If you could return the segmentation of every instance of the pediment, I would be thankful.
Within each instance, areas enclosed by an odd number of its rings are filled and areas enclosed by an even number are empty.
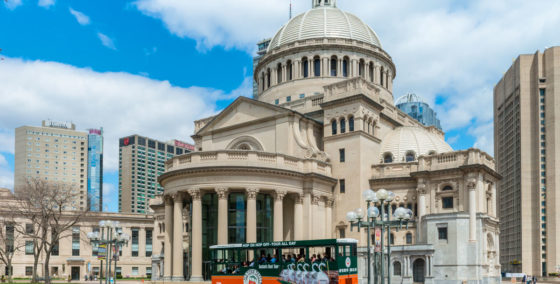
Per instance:
[[[280,114],[293,112],[290,110],[244,97],[240,97],[231,104],[213,119],[198,132],[197,135],[203,135],[220,129],[224,129],[251,122],[265,119],[270,117],[274,117]]]

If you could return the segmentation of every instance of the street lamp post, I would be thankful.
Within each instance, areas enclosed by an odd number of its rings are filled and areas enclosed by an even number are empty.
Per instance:
[[[401,207],[397,208],[394,213],[395,220],[391,220],[391,208],[390,203],[395,199],[395,193],[380,188],[376,193],[370,189],[363,191],[363,196],[366,202],[367,214],[365,221],[361,221],[364,216],[362,207],[355,210],[348,212],[346,216],[352,228],[357,227],[359,232],[361,227],[367,228],[367,258],[368,284],[371,284],[371,258],[370,229],[377,226],[381,228],[381,256],[380,260],[381,264],[381,283],[385,283],[384,276],[384,264],[385,260],[384,243],[384,232],[386,228],[388,241],[387,248],[387,260],[388,272],[387,283],[390,284],[390,227],[401,228],[405,223],[408,228],[408,223],[413,215],[412,210]],[[381,208],[381,215],[376,205],[377,203]],[[388,206],[387,214],[385,214],[385,205]],[[376,274],[375,283],[378,283]],[[376,261],[374,256],[374,267]],[[380,215],[382,217],[377,220]]]
[[[118,247],[127,244],[129,239],[128,235],[117,229],[120,226],[118,221],[103,220],[99,222],[99,226],[102,232],[90,232],[86,235],[90,241],[90,243],[100,245],[105,245],[105,251],[106,249],[105,258],[106,262],[105,277],[105,283],[109,284],[109,280],[111,264],[111,254],[112,246],[114,245]],[[116,272],[116,258],[115,260],[115,274]],[[101,282],[101,272],[100,273],[100,284]],[[101,261],[100,270],[101,270],[102,263]]]

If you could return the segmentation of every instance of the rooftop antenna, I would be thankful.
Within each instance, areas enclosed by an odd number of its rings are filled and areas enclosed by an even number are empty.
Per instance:
[[[292,1],[290,0],[289,11],[289,19],[293,18],[292,17]]]

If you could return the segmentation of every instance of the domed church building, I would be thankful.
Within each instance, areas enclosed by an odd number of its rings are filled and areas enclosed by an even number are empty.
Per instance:
[[[257,91],[253,99],[241,97],[215,116],[195,121],[195,151],[167,160],[165,173],[157,179],[164,188],[164,195],[149,202],[155,213],[153,276],[155,280],[200,281],[206,276],[205,263],[210,259],[208,247],[217,244],[336,238],[356,238],[360,247],[360,282],[366,280],[365,248],[368,236],[364,230],[352,229],[345,215],[358,207],[367,208],[362,191],[384,188],[396,193],[390,208],[405,207],[414,211],[414,220],[408,227],[392,231],[388,241],[392,244],[388,273],[394,283],[457,283],[465,281],[481,283],[500,283],[498,218],[496,212],[496,183],[500,176],[496,173],[493,157],[477,149],[454,151],[445,141],[443,132],[434,127],[426,127],[395,107],[392,89],[397,72],[391,57],[374,31],[359,18],[336,7],[336,0],[313,0],[311,9],[292,18],[274,35],[253,70]]]

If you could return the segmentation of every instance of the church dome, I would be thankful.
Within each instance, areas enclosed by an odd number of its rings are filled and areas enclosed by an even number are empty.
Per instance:
[[[320,38],[339,38],[359,41],[373,45],[382,48],[381,44],[375,32],[357,16],[343,11],[333,6],[318,6],[293,18],[279,30],[272,39],[268,48],[269,51],[284,45],[302,40]]]
[[[397,163],[417,160],[417,156],[432,154],[449,152],[453,151],[450,145],[444,141],[443,137],[422,127],[414,126],[402,126],[404,127],[399,127],[388,133],[383,139],[381,145],[381,152],[380,152],[383,162],[397,162]]]

